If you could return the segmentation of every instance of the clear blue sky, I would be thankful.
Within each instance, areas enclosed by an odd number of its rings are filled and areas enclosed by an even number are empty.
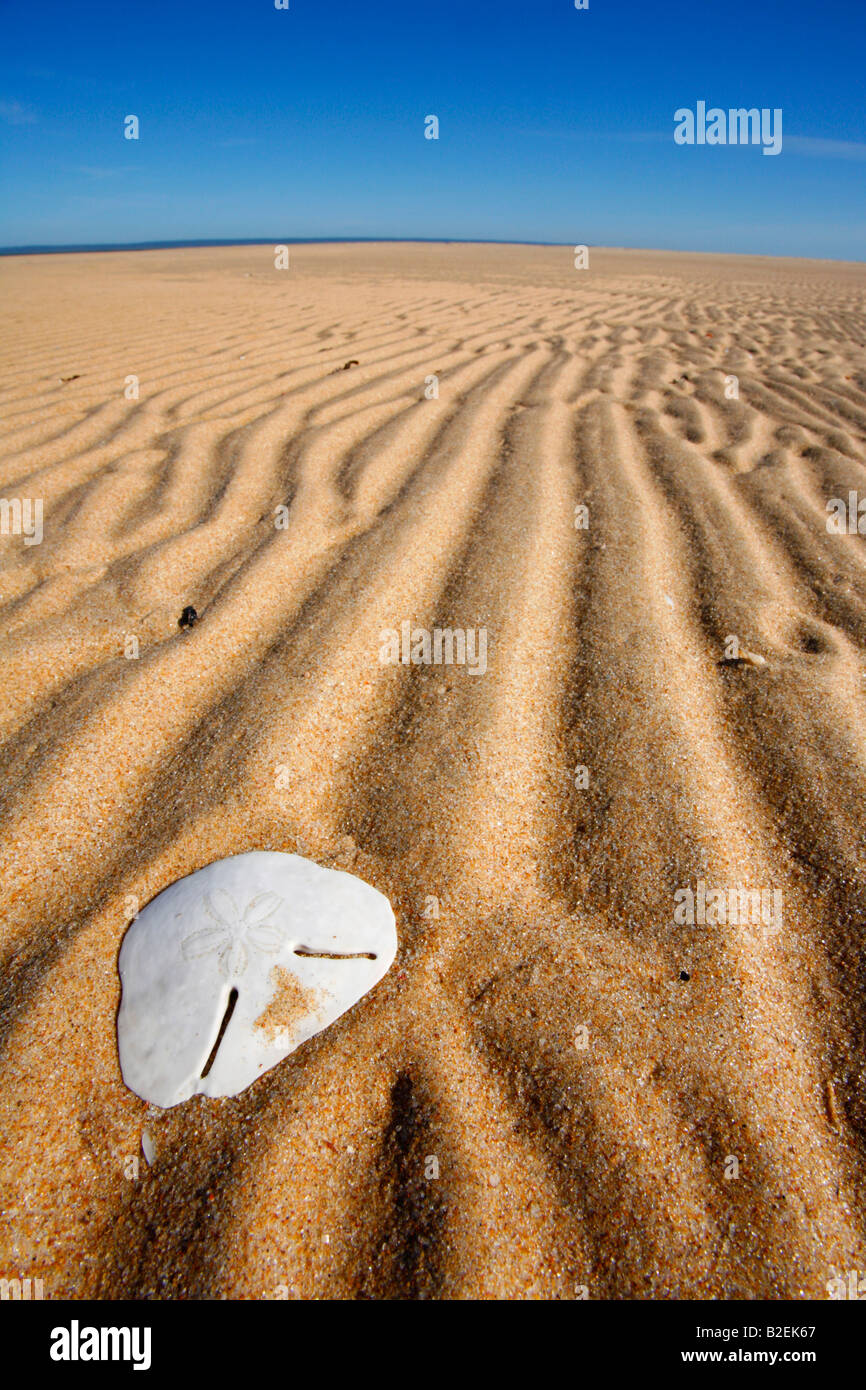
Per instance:
[[[199,239],[379,236],[542,241],[866,259],[866,11],[863,0],[668,0],[591,0],[588,11],[576,11],[572,0],[292,0],[288,12],[258,0],[0,0],[0,246]],[[758,147],[679,147],[673,142],[674,110],[701,100],[718,107],[782,107],[784,143],[779,157],[764,156]],[[140,141],[123,139],[123,118],[132,113],[141,119]],[[440,140],[424,140],[424,117],[439,116]]]

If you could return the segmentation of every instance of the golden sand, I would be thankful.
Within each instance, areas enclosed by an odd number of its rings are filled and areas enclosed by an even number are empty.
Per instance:
[[[43,543],[0,537],[2,802],[0,986],[0,1274],[42,1277],[53,1296],[439,1298],[825,1297],[829,1279],[866,1265],[866,1033],[864,1029],[866,561],[862,537],[827,533],[826,500],[866,488],[866,267],[831,263],[607,251],[577,272],[569,247],[293,246],[289,271],[276,271],[271,246],[0,260],[3,305],[0,497],[45,499]],[[115,1048],[119,943],[134,912],[175,879],[216,859],[254,849],[293,851],[358,874],[391,898],[401,946],[390,974],[368,997],[237,1098],[154,1111],[123,1087]],[[421,628],[486,628],[489,669],[379,663],[380,634],[406,620]],[[782,927],[674,921],[674,893],[697,884],[782,891]],[[134,1164],[146,1128],[154,1163]],[[186,605],[200,614],[193,630],[177,627]]]
[[[292,1030],[308,1016],[315,1013],[321,999],[320,991],[303,985],[296,975],[281,967],[274,967],[270,973],[270,982],[274,988],[274,994],[267,1007],[255,1022],[255,1026],[262,1029],[273,1039],[286,1032]]]

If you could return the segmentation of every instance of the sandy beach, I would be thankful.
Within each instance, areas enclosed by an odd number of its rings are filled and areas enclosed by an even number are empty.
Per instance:
[[[11,505],[0,538],[0,1274],[39,1277],[53,1298],[634,1299],[826,1298],[830,1281],[866,1267],[866,548],[856,526],[828,530],[828,503],[866,497],[866,265],[837,262],[591,249],[588,269],[575,269],[573,247],[378,243],[291,246],[288,270],[275,269],[273,245],[0,258],[0,498],[42,502],[41,539],[16,529]],[[155,1110],[123,1086],[117,1056],[118,949],[134,914],[177,879],[220,858],[253,850],[289,851],[359,876],[391,900],[400,943],[394,966],[367,997],[239,1096]],[[436,631],[472,635],[465,660],[430,660]]]

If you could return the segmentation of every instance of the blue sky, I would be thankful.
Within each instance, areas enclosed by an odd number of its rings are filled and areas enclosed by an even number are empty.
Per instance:
[[[584,12],[568,0],[294,0],[288,11],[276,11],[272,0],[0,0],[0,246],[163,240],[379,236],[540,241],[866,259],[866,25],[862,0],[731,0],[725,4],[704,0],[592,0]],[[673,113],[702,99],[712,106],[783,109],[783,153],[765,157],[759,147],[676,146]],[[140,140],[122,138],[127,114],[140,117]],[[424,140],[424,117],[439,116],[440,139]]]

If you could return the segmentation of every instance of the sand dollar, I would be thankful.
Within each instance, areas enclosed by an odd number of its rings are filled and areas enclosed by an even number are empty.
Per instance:
[[[194,1095],[235,1096],[313,1035],[324,1029],[368,992],[388,970],[398,948],[394,915],[386,897],[354,875],[321,867],[299,856],[272,852],[253,852],[222,859],[172,884],[145,907],[126,932],[119,955],[122,996],[117,1025],[120,1064],[125,1084],[143,1099],[161,1107],[170,1107]]]

